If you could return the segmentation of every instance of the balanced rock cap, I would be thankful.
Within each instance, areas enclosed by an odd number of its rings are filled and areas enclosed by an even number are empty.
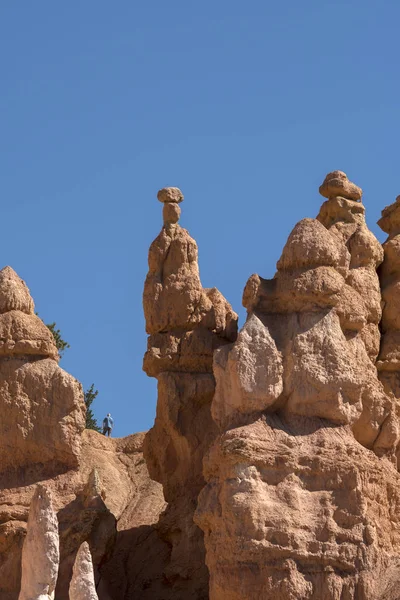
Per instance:
[[[397,196],[395,202],[390,205],[386,207],[382,210],[382,216],[378,223],[378,224],[382,230],[390,235],[395,232],[397,233],[400,232],[400,196]]]
[[[330,198],[339,196],[351,200],[360,202],[362,195],[362,189],[350,181],[345,173],[341,171],[334,171],[327,174],[323,183],[318,190],[323,197]]]
[[[167,187],[158,191],[157,197],[160,202],[167,203],[179,203],[183,201],[184,197],[180,189],[176,187]]]

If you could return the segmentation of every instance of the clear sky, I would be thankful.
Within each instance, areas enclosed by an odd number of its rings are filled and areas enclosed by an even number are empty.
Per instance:
[[[398,34],[400,5],[396,0],[322,0],[288,1],[248,0],[159,1],[151,2],[88,0],[81,2],[6,0],[0,3],[1,89],[0,100],[1,212],[0,265],[11,265],[29,285],[39,312],[46,322],[56,321],[71,346],[60,363],[87,387],[93,382],[100,392],[94,408],[99,420],[110,410],[116,420],[115,434],[120,436],[151,427],[155,415],[156,383],[141,371],[146,342],[141,297],[147,266],[147,249],[160,230],[162,206],[155,197],[159,187],[179,186],[184,194],[181,222],[198,242],[203,286],[218,287],[244,319],[241,298],[246,279],[254,272],[270,278],[290,230],[300,218],[316,216],[322,201],[317,189],[327,172],[340,168],[363,189],[368,223],[381,240],[385,238],[375,224],[383,207],[400,195],[399,156],[400,83]]]

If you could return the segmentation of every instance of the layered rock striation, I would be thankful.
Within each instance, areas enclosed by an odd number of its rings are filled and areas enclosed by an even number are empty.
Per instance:
[[[366,226],[360,190],[340,171],[329,173],[319,191],[327,198],[316,219],[305,219],[295,226],[277,264],[277,273],[271,281],[253,274],[246,285],[242,301],[249,315],[235,343],[215,350],[214,358],[216,389],[211,411],[220,433],[203,462],[207,484],[200,494],[195,520],[205,533],[206,560],[210,573],[210,596],[211,600],[304,599],[397,599],[400,574],[400,516],[397,508],[400,495],[400,477],[394,465],[399,436],[395,400],[378,379],[375,363],[380,344],[381,297],[376,269],[383,259],[382,247]]]
[[[166,585],[163,597],[180,598],[208,598],[208,574],[205,566],[203,536],[192,520],[198,495],[204,484],[201,460],[218,431],[209,413],[215,387],[212,364],[214,350],[235,340],[237,332],[237,317],[230,305],[216,288],[203,288],[200,281],[197,244],[178,223],[183,196],[178,188],[165,188],[158,193],[158,198],[163,204],[163,226],[161,232],[151,245],[149,252],[149,271],[145,282],[143,299],[148,345],[143,367],[148,375],[157,377],[158,383],[157,413],[153,428],[146,435],[144,453],[151,477],[162,484],[165,498],[168,505],[158,524],[159,535],[171,548],[168,564],[164,570]]]

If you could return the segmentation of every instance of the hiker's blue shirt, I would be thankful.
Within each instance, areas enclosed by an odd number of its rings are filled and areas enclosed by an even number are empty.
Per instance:
[[[105,417],[103,421],[103,427],[112,428],[113,426],[113,419],[110,417]]]

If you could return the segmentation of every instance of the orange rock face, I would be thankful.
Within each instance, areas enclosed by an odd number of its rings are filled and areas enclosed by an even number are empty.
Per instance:
[[[275,413],[260,418],[251,424],[227,431],[215,443],[205,462],[205,474],[208,484],[200,494],[196,520],[204,531],[210,580],[210,599],[234,600],[275,598],[279,600],[318,599],[398,599],[400,536],[400,520],[397,506],[400,499],[399,475],[390,462],[379,458],[357,442],[348,427],[331,425],[326,421]]]
[[[273,280],[251,275],[245,287],[242,301],[248,312],[246,322],[237,335],[237,316],[217,288],[203,289],[199,273],[197,244],[178,223],[183,195],[178,188],[165,188],[157,194],[163,205],[163,228],[151,246],[143,299],[148,343],[143,365],[147,374],[158,379],[157,415],[151,431],[114,440],[84,429],[85,411],[80,383],[59,368],[53,338],[37,316],[27,286],[9,266],[0,271],[0,600],[52,598],[55,587],[55,599],[152,600],[400,600],[400,307],[400,199],[382,211],[381,227],[389,236],[383,247],[367,227],[361,189],[338,170],[326,176],[319,192],[326,198],[316,219],[303,219],[294,228],[285,245]]]
[[[360,190],[341,171],[329,174],[319,191],[327,198],[316,220],[306,218],[294,227],[277,265],[278,271],[271,281],[253,274],[246,286],[242,300],[248,311],[248,318],[235,343],[214,351],[215,392],[211,412],[220,432],[204,460],[204,473],[207,483],[199,497],[195,521],[204,530],[211,600],[239,600],[273,598],[277,600],[398,599],[400,572],[400,516],[397,507],[400,496],[400,477],[395,466],[399,434],[396,400],[378,379],[375,362],[380,347],[381,293],[376,269],[383,260],[382,247],[366,226]]]
[[[58,355],[51,333],[34,311],[34,304],[26,285],[10,267],[5,267],[0,273],[0,393],[2,418],[0,424],[0,472],[46,463],[58,464],[59,469],[78,465],[81,444],[80,435],[85,425],[85,410],[81,384],[57,365]],[[17,427],[10,426],[17,423]]]

